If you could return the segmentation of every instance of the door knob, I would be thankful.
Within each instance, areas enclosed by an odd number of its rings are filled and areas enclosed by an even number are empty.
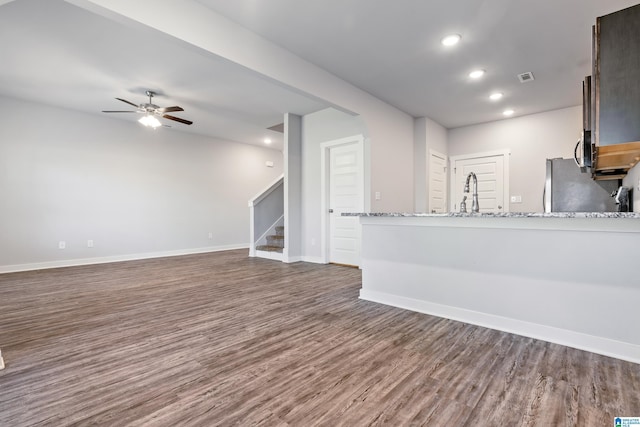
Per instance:
[[[329,213],[333,213],[333,209],[329,209]]]
[[[502,206],[500,205],[498,205],[498,209],[502,209]]]

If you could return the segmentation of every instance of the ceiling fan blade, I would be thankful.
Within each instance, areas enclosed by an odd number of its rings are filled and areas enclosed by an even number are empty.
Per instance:
[[[190,125],[194,122],[180,118],[166,114],[165,113],[162,117],[167,119],[176,121],[187,125]]]
[[[172,112],[180,111],[184,111],[185,110],[181,107],[177,106],[170,106],[172,107],[168,107],[158,108],[157,111],[161,113]]]
[[[133,103],[124,99],[120,98],[114,98],[120,101],[124,102],[137,108],[139,108],[139,105]]]
[[[122,110],[102,110],[103,113],[135,113],[138,111]]]

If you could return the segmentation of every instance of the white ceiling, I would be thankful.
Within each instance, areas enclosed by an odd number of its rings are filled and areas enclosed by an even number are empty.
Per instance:
[[[415,117],[428,116],[449,128],[501,119],[501,111],[508,106],[516,110],[516,116],[577,105],[581,102],[580,82],[590,71],[591,29],[596,17],[635,4],[637,0],[397,0],[393,1],[351,0],[196,0],[219,13]],[[281,122],[285,111],[303,115],[329,106],[321,101],[307,97],[242,67],[142,25],[124,25],[59,0],[0,0],[0,95],[29,100],[95,114],[103,110],[127,109],[127,105],[113,99],[120,96],[137,104],[146,102],[145,90],[150,89],[162,94],[153,100],[160,106],[181,105],[185,111],[174,115],[194,121],[192,127],[169,121],[172,131],[185,131],[259,145],[266,136],[274,139],[273,148],[282,149],[282,134],[265,129]],[[462,33],[463,41],[452,50],[440,46],[441,37],[449,33]],[[471,83],[466,74],[476,67],[488,70],[485,78]],[[534,73],[536,81],[521,85],[515,75],[529,70]],[[487,101],[490,91],[503,91],[506,97],[497,104]],[[111,114],[108,118],[132,121],[140,117],[135,114]]]
[[[310,1],[289,0],[197,0],[219,13],[415,117],[427,116],[449,128],[502,119],[501,112],[507,107],[513,108],[518,116],[581,104],[581,80],[590,72],[591,50],[591,28],[597,17],[637,4],[637,0],[323,0]],[[445,49],[440,43],[441,37],[451,33],[462,34],[462,42],[453,49]],[[474,68],[486,69],[487,75],[480,81],[470,82],[467,75]],[[528,71],[533,72],[536,80],[522,85],[515,75]],[[500,103],[491,103],[486,99],[493,90],[506,94]]]
[[[274,141],[271,147],[282,150],[282,133],[266,130],[271,126],[282,123],[284,113],[307,114],[327,107],[327,105],[293,92],[253,72],[156,31],[140,26],[126,26],[60,0],[16,0],[0,7],[0,95],[48,104],[131,122],[137,127],[138,114],[103,114],[101,110],[123,110],[134,109],[114,98],[124,98],[136,104],[148,102],[145,92],[148,88],[159,93],[152,101],[159,106],[180,105],[185,111],[170,114],[194,121],[192,126],[162,120],[174,130],[183,131],[264,146],[263,139],[268,136]]]

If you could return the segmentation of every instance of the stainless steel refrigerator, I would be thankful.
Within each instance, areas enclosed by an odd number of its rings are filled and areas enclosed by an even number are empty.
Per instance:
[[[592,179],[590,173],[582,173],[574,159],[548,159],[546,169],[546,179],[543,202],[545,212],[616,212],[617,208],[614,198],[611,196],[612,192],[616,192],[620,184],[618,180],[612,180],[596,181]]]

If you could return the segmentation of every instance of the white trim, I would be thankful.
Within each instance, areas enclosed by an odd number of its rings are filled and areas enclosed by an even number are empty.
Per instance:
[[[496,150],[485,152],[475,153],[453,156],[449,157],[449,168],[450,172],[449,179],[449,183],[450,189],[455,183],[455,162],[459,160],[471,160],[486,157],[503,156],[503,205],[504,207],[502,212],[506,213],[510,212],[510,161],[511,149],[506,148],[504,149]],[[454,205],[455,203],[452,191],[449,191],[449,212],[455,212]]]
[[[249,208],[256,205],[265,198],[278,187],[281,182],[284,182],[284,173],[279,176],[260,192],[256,194],[253,198],[249,200],[248,204]]]
[[[323,261],[322,257],[316,256],[303,256],[301,260],[301,261],[310,263],[321,264],[327,264],[327,263]]]
[[[371,161],[370,138],[364,138],[363,147],[364,177],[364,185],[363,189],[364,193],[364,212],[371,212]]]
[[[367,209],[371,199],[367,195],[368,191],[365,161],[366,150],[365,149],[364,138],[362,134],[347,137],[325,142],[320,144],[321,154],[321,194],[320,199],[321,203],[320,212],[320,217],[321,221],[320,228],[321,240],[320,238],[321,263],[325,264],[329,263],[329,251],[328,202],[329,197],[328,186],[329,175],[328,170],[329,165],[328,158],[329,150],[334,147],[342,145],[353,144],[357,144],[362,164],[362,174],[363,180],[362,187],[364,208]]]
[[[78,259],[74,259],[13,265],[0,266],[0,274],[16,272],[37,270],[66,267],[100,264],[117,262],[158,258],[179,256],[242,249],[248,249],[249,245],[245,243],[237,244],[216,246],[191,249],[185,249],[169,251],[120,255],[101,257]]]
[[[361,289],[360,294],[360,299],[436,316],[514,334],[541,340],[624,360],[640,364],[640,345],[636,345],[568,330],[488,314],[469,310],[381,292]]]
[[[255,257],[263,258],[272,260],[283,261],[283,254],[278,252],[256,250],[255,253]]]
[[[285,256],[287,257],[283,257],[282,261],[285,263],[294,263],[303,261],[303,256],[297,256],[293,257]]]

